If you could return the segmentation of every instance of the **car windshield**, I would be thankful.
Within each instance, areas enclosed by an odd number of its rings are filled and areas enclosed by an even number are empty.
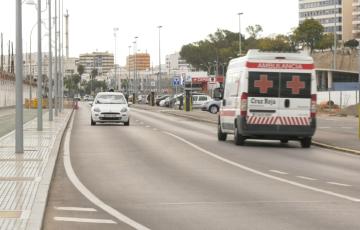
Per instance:
[[[126,104],[126,101],[123,95],[117,95],[113,94],[115,95],[99,95],[96,99],[96,103],[99,104]]]

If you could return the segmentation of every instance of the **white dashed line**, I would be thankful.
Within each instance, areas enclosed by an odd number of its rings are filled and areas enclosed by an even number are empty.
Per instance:
[[[268,170],[271,172],[283,175],[287,175],[288,173],[276,170]]]
[[[355,127],[340,127],[343,129],[353,129]]]
[[[112,220],[104,219],[97,219],[81,218],[63,217],[54,217],[54,220],[58,221],[71,222],[88,223],[105,224],[115,224],[117,223]]]
[[[318,127],[321,129],[330,129],[332,127]]]
[[[298,178],[311,181],[316,181],[317,179],[309,177],[301,176],[295,176]]]
[[[153,128],[154,131],[157,131],[159,129]]]
[[[345,187],[351,187],[351,185],[345,184],[334,182],[327,182],[328,184],[340,186]]]
[[[147,125],[146,128],[151,128],[151,126]]]
[[[88,212],[96,212],[97,210],[93,208],[89,208],[73,207],[53,207],[57,210],[66,211],[73,211]]]
[[[221,161],[225,163],[241,169],[255,174],[261,176],[274,180],[295,186],[306,189],[316,192],[348,200],[354,202],[360,202],[360,198],[350,196],[318,188],[297,182],[268,174],[257,170],[238,163],[222,157],[216,154],[202,148],[190,142],[183,138],[169,132],[167,132],[163,131],[163,133],[173,137],[184,143],[205,154],[216,159]]]

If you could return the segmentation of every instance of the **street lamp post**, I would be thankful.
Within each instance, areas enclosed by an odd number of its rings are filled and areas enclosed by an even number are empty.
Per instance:
[[[51,1],[53,0],[48,0],[49,14],[49,26],[48,30],[49,36],[49,64],[48,75],[49,73],[48,79],[49,77],[48,83],[49,93],[48,97],[49,113],[49,121],[53,121],[53,112],[52,93],[53,88],[52,81],[52,42],[51,38],[52,40],[51,32],[52,34],[51,27],[52,29],[51,12]]]
[[[115,81],[118,82],[117,79],[117,67],[116,63],[117,59],[117,33],[119,30],[119,28],[113,28],[114,35],[115,45],[114,56],[114,60],[115,66],[114,64],[115,72],[114,70],[115,74]],[[118,84],[118,90],[120,90],[120,86]]]
[[[24,152],[23,143],[23,56],[22,51],[23,53],[22,46],[22,0],[16,0],[16,67],[15,71],[16,83],[16,115],[15,122],[16,126],[15,133],[15,152],[20,154]]]
[[[134,82],[133,86],[134,92],[133,92],[135,96],[135,100],[136,100],[137,86],[137,39],[138,37],[136,36],[134,37],[135,41],[133,42],[134,46]]]
[[[336,9],[337,11],[336,4],[337,6],[337,1],[334,1],[334,46],[333,63],[333,68],[335,72],[336,66],[336,55],[337,43],[336,45],[337,41],[337,14]]]
[[[54,27],[55,35],[54,33],[55,41],[55,49],[54,47],[55,52],[54,54],[55,58],[54,62],[55,62],[54,70],[55,74],[54,85],[55,90],[54,94],[55,104],[55,116],[58,116],[59,109],[58,96],[59,89],[58,86],[58,64],[58,44],[57,37],[58,39],[57,30],[57,1],[59,0],[55,0],[55,12],[54,23]]]
[[[158,83],[158,94],[161,94],[161,42],[160,37],[161,39],[160,34],[161,36],[160,32],[162,27],[161,24],[159,27],[158,25],[159,33],[159,68]]]
[[[38,67],[37,92],[38,103],[37,108],[37,130],[42,132],[43,128],[42,107],[42,80],[42,53],[41,28],[42,24],[41,15],[41,0],[38,0],[37,7],[38,28],[38,52],[37,57]]]
[[[128,58],[128,70],[127,85],[127,95],[129,95],[129,91],[130,79],[130,58],[131,46],[128,46],[129,51]]]
[[[239,14],[238,12],[239,20],[239,56],[241,56],[242,52],[242,44],[241,29],[241,15],[243,15],[243,14],[241,11]]]

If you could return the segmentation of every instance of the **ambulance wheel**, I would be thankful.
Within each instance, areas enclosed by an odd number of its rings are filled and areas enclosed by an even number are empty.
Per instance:
[[[245,139],[246,139],[243,135],[239,134],[238,129],[239,128],[235,127],[234,134],[234,141],[235,145],[238,145],[243,146],[245,143]]]
[[[310,137],[306,137],[302,139],[301,139],[300,143],[301,142],[302,149],[303,148],[310,148],[312,142],[312,138]]]
[[[226,141],[227,137],[227,133],[224,133],[222,132],[220,122],[218,125],[218,130],[217,132],[218,136],[218,140],[221,141]]]

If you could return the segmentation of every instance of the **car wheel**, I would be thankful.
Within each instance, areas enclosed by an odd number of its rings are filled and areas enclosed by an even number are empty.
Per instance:
[[[310,137],[306,137],[300,140],[302,148],[310,148],[312,142],[312,138]]]
[[[126,122],[124,122],[124,126],[129,126],[130,124],[130,119]]]
[[[95,123],[91,117],[91,126],[95,126],[96,125],[96,121]]]
[[[219,109],[216,105],[212,105],[211,107],[210,105],[209,112],[213,114],[214,114],[218,113]]]
[[[238,128],[236,127],[235,126],[234,135],[234,141],[235,145],[238,145],[243,146],[245,143],[245,139],[246,139],[243,135],[239,134]]]
[[[279,141],[283,144],[286,144],[290,141],[286,139],[283,139]]]
[[[224,133],[222,132],[220,123],[219,121],[217,133],[218,137],[218,140],[221,141],[226,141],[227,137],[227,133]]]

